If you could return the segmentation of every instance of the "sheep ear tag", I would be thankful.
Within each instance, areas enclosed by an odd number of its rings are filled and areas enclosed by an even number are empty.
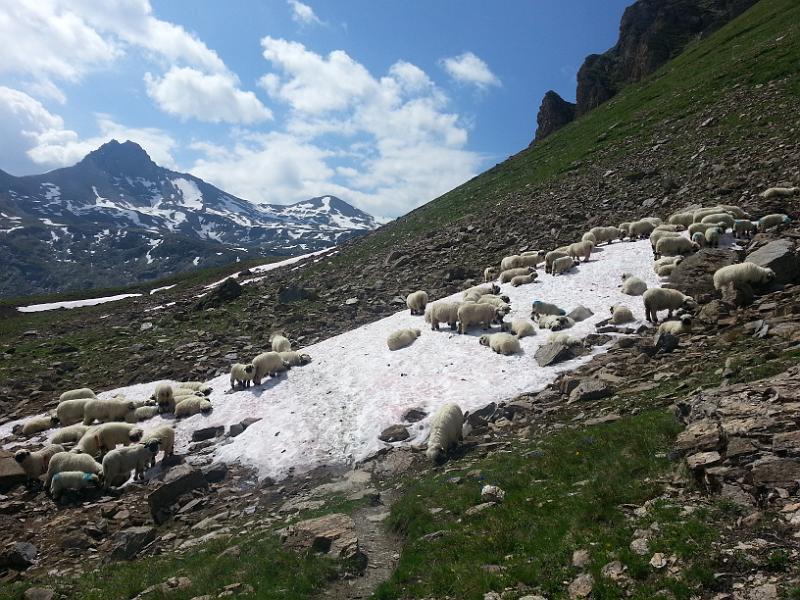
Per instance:
[[[83,475],[83,479],[86,481],[90,481],[92,478],[92,474],[90,473],[84,473]]]

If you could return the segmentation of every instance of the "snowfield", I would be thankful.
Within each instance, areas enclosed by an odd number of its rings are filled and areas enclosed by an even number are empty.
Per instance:
[[[93,306],[105,303],[112,302],[128,298],[142,296],[142,294],[136,293],[131,294],[122,294],[113,296],[94,298],[82,300],[57,302],[53,303],[48,303],[18,307],[17,310],[24,313],[33,312],[38,312],[52,310],[63,308],[68,309],[83,307],[88,306]]]

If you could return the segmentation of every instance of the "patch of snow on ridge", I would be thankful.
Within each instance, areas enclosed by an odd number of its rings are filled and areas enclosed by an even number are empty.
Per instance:
[[[123,294],[112,296],[72,301],[66,301],[33,305],[22,307],[18,307],[17,310],[24,313],[48,311],[62,308],[69,309],[91,306],[120,300],[128,298],[142,296],[142,294],[136,293],[131,294]]]
[[[173,184],[180,192],[182,197],[182,202],[178,203],[190,209],[203,209],[203,197],[201,192],[195,182],[184,178],[178,178],[171,181]]]

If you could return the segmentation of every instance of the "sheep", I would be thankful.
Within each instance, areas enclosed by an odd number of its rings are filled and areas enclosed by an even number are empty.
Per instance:
[[[760,286],[771,282],[775,277],[775,272],[769,268],[764,268],[749,262],[745,262],[723,267],[717,270],[713,276],[713,281],[715,289],[719,290],[729,284],[740,284],[745,283],[754,286]]]
[[[83,398],[79,399],[69,399],[59,402],[56,410],[56,414],[60,422],[64,426],[79,423],[83,420],[84,414],[84,406],[91,398]]]
[[[693,212],[694,223],[700,223],[704,217],[712,214],[724,212],[724,210],[717,206],[713,207],[709,207],[701,208]]]
[[[102,474],[102,467],[91,455],[72,452],[60,452],[51,457],[47,468],[45,485],[45,489],[49,489],[53,476],[60,472],[71,471],[79,471],[91,473],[98,475]]]
[[[110,452],[103,458],[102,467],[104,475],[104,489],[121,486],[129,479],[131,470],[134,470],[134,480],[143,479],[145,470],[159,450],[159,441],[154,439],[145,444],[138,444],[128,447],[117,449]]]
[[[517,261],[520,257],[520,255],[511,255],[503,258],[500,263],[500,272],[510,269],[519,267],[520,265],[517,264]]]
[[[487,285],[475,286],[469,288],[463,292],[465,299],[469,295],[477,294],[478,297],[489,294],[499,294],[501,288],[496,284],[491,284]]]
[[[730,214],[726,213],[715,213],[706,216],[702,218],[701,223],[710,223],[720,225],[725,230],[729,228],[733,228],[735,220]]]
[[[632,296],[641,296],[647,289],[647,285],[645,281],[640,278],[624,272],[622,276],[623,283],[621,287],[621,293]]]
[[[701,233],[705,233],[709,228],[716,227],[716,223],[694,223],[688,227],[688,232],[691,237],[696,233],[700,232]]]
[[[96,398],[95,393],[91,389],[87,388],[78,388],[80,389],[75,389],[64,392],[59,396],[59,401],[62,402],[67,400],[71,400],[89,398]]]
[[[95,399],[85,403],[84,410],[83,424],[89,426],[96,420],[100,422],[113,421],[125,421],[128,413],[135,411],[135,403],[131,401],[112,399]]]
[[[230,378],[230,384],[232,389],[235,389],[238,384],[245,388],[249,388],[255,372],[255,368],[252,363],[246,364],[236,363],[231,367]]]
[[[640,220],[645,221],[646,221],[650,223],[655,227],[661,226],[663,224],[663,220],[657,217],[645,217]]]
[[[661,310],[668,310],[668,318],[672,318],[672,312],[678,309],[693,310],[698,306],[693,298],[675,290],[663,288],[652,288],[643,293],[643,301],[647,320],[654,323],[658,322],[657,312]]]
[[[683,213],[676,213],[670,216],[668,220],[670,224],[682,225],[686,227],[690,226],[694,221],[694,217],[693,213],[689,212]]]
[[[598,245],[603,242],[611,243],[615,240],[620,239],[625,235],[618,227],[612,226],[605,227],[601,226],[591,228],[589,232],[595,237],[596,242]]]
[[[623,222],[618,225],[618,228],[624,236],[628,236],[630,235],[629,230],[631,223],[632,222]]]
[[[155,388],[153,397],[157,402],[161,413],[173,413],[176,405],[174,391],[171,385],[167,383],[159,383]]]
[[[18,450],[14,455],[15,460],[22,468],[25,472],[29,482],[39,477],[47,471],[49,462],[54,455],[60,452],[64,452],[64,447],[57,444],[50,444],[35,452],[31,452],[25,449]]]
[[[534,300],[532,303],[532,311],[531,315],[534,320],[538,320],[541,316],[550,315],[556,315],[561,316],[566,315],[566,311],[555,305],[538,300]]]
[[[252,361],[255,371],[253,375],[253,381],[255,385],[260,385],[262,379],[268,375],[273,378],[279,373],[286,370],[288,366],[278,353],[273,351],[269,351],[257,355]]]
[[[677,263],[672,263],[663,265],[657,268],[656,273],[661,277],[670,277],[675,269],[676,269],[679,263],[675,262]]]
[[[406,303],[412,315],[423,315],[429,298],[427,292],[419,290],[412,293],[407,296]]]
[[[182,400],[191,397],[197,397],[202,398],[207,397],[198,391],[194,391],[180,388],[174,389],[173,397],[176,404]],[[137,409],[140,405],[135,402]]]
[[[569,256],[567,252],[563,252],[559,250],[554,250],[547,253],[545,257],[545,272],[549,274],[552,270],[552,265],[554,261],[560,258]]]
[[[278,352],[283,362],[291,367],[298,366],[303,366],[309,364],[312,360],[310,355],[293,351],[286,352]]]
[[[614,324],[622,324],[634,321],[635,319],[631,311],[628,307],[621,305],[615,305],[610,307],[611,317],[610,322]]]
[[[656,227],[654,231],[659,231],[680,232],[685,231],[687,226],[680,224],[661,224]]]
[[[73,452],[85,453],[94,456],[98,453],[103,453],[113,449],[119,444],[128,445],[139,441],[143,434],[141,429],[131,424],[125,423],[105,423],[89,429],[79,441]]]
[[[451,403],[443,406],[436,412],[431,421],[431,426],[427,444],[426,455],[429,460],[436,463],[443,459],[450,448],[458,443],[462,438],[463,416],[461,409],[455,404]]]
[[[51,481],[49,489],[51,497],[57,502],[66,491],[79,492],[91,486],[98,488],[100,487],[100,479],[97,474],[80,471],[63,471],[54,475]]]
[[[567,256],[567,257],[558,258],[553,262],[552,271],[552,275],[559,275],[566,272],[570,270],[579,264],[579,261],[575,260],[571,257]]]
[[[136,422],[147,420],[152,418],[158,415],[158,406],[142,406],[136,408],[134,412],[134,418]]]
[[[629,227],[629,237],[632,239],[643,239],[649,236],[655,228],[655,225],[649,221],[645,220],[637,220],[639,221],[632,222]]]
[[[756,224],[749,220],[745,219],[737,219],[734,221],[734,225],[733,229],[736,236],[740,238],[750,238],[756,230]]]
[[[213,391],[212,387],[208,384],[203,382],[197,381],[192,381],[188,382],[180,382],[177,387],[201,392],[203,395],[208,396]]]
[[[523,319],[513,319],[510,324],[510,331],[519,339],[529,336],[535,335],[536,331],[533,325],[530,321]]]
[[[659,268],[665,265],[671,265],[679,263],[683,260],[684,256],[670,256],[668,257],[663,257],[654,261],[654,270],[657,274]]]
[[[21,424],[17,424],[12,428],[12,432],[18,435],[22,435],[26,437],[30,437],[36,434],[58,426],[59,422],[58,417],[46,415],[44,416],[34,417]]]
[[[523,285],[534,283],[536,279],[536,273],[526,275],[520,275],[512,278],[510,283],[513,287],[517,287]]]
[[[722,232],[720,227],[714,227],[707,229],[704,235],[705,241],[705,245],[714,248],[719,246],[720,239]]]
[[[538,262],[542,262],[544,259],[545,252],[541,250],[527,250],[529,251],[524,251],[520,253],[520,256],[538,256],[540,257],[540,261]]]
[[[570,328],[575,324],[575,321],[569,317],[556,315],[547,315],[539,317],[538,324],[540,329],[548,329],[552,331],[558,331]]]
[[[544,261],[544,256],[537,252],[533,254],[521,254],[516,262],[516,267],[535,267]]]
[[[717,205],[723,212],[727,213],[732,216],[736,219],[749,219],[749,214],[740,207],[732,205]]]
[[[497,307],[504,307],[510,305],[510,300],[509,296],[505,295],[483,294],[477,301],[477,303],[491,304]]]
[[[593,244],[597,244],[597,240],[595,235],[590,231],[583,234],[581,241],[589,241],[593,243]]]
[[[291,344],[289,340],[284,336],[280,335],[276,335],[271,338],[271,343],[272,351],[277,352],[286,352],[291,351]],[[427,302],[427,295],[426,300]]]
[[[479,339],[480,345],[489,347],[496,353],[506,355],[514,354],[521,351],[521,347],[518,338],[514,335],[506,333],[496,333],[492,334],[482,335]]]
[[[659,335],[664,333],[668,333],[674,335],[678,335],[684,333],[691,333],[692,321],[692,317],[689,315],[682,315],[678,321],[665,321],[659,325],[657,333]]]
[[[460,306],[457,313],[458,321],[458,332],[463,335],[472,327],[476,325],[481,325],[485,329],[489,329],[494,320],[502,320],[506,313],[504,309],[495,307],[489,304],[479,304],[465,303]]]
[[[549,344],[563,344],[569,346],[576,346],[581,345],[581,341],[578,339],[565,333],[553,333],[548,337],[547,342]]]
[[[535,268],[531,267],[521,267],[502,271],[499,278],[500,283],[507,283],[511,281],[514,277],[524,275],[531,275],[536,276],[536,272]]]
[[[591,241],[581,241],[570,245],[569,250],[569,256],[578,259],[583,257],[583,262],[588,262],[595,244]]]
[[[462,303],[456,302],[437,302],[430,305],[426,311],[425,316],[426,323],[430,323],[432,330],[439,331],[439,323],[447,323],[452,330],[456,329],[458,318],[458,310]]]
[[[207,400],[199,398],[189,398],[177,404],[175,408],[175,417],[180,418],[192,416],[198,414],[198,413],[207,414],[212,411],[213,408],[211,402]]]
[[[81,424],[75,424],[70,426],[59,429],[50,440],[52,444],[73,444],[78,442],[83,436],[89,428]]]
[[[661,239],[669,237],[682,237],[680,233],[661,230],[655,230],[649,235],[649,239],[652,248],[655,253],[657,244]]]
[[[707,243],[706,241],[706,237],[703,233],[699,232],[695,232],[690,238],[692,242],[697,244],[701,248],[705,247]],[[711,231],[715,228],[711,228],[706,231]]]
[[[757,224],[757,228],[758,232],[764,232],[773,227],[784,224],[789,224],[792,220],[785,214],[771,214],[760,218]]]
[[[390,351],[393,351],[401,349],[411,345],[421,335],[421,331],[418,329],[403,329],[392,332],[387,339],[387,345]]]
[[[494,281],[499,275],[500,271],[497,267],[487,267],[484,271],[484,282]]]
[[[698,245],[685,237],[669,237],[660,239],[656,245],[656,256],[670,256],[690,254],[700,249]]]
[[[164,454],[162,460],[163,464],[168,457],[174,456],[174,451],[175,431],[170,425],[163,425],[148,432],[141,442],[142,444],[147,445],[154,440],[159,442],[159,448]],[[156,463],[156,456],[154,453],[150,465],[152,468]]]
[[[779,197],[785,197],[794,195],[800,193],[800,187],[771,187],[758,195],[762,198],[767,199]]]

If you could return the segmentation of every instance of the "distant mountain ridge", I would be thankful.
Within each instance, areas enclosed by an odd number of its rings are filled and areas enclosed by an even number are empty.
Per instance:
[[[137,143],[112,140],[89,154],[77,164],[40,175],[16,177],[0,170],[0,260],[11,266],[0,274],[0,295],[61,291],[68,288],[120,285],[163,276],[196,266],[210,266],[272,254],[297,254],[323,249],[378,227],[376,219],[334,196],[321,196],[290,205],[254,204],[225,192],[192,175],[159,167]]]

